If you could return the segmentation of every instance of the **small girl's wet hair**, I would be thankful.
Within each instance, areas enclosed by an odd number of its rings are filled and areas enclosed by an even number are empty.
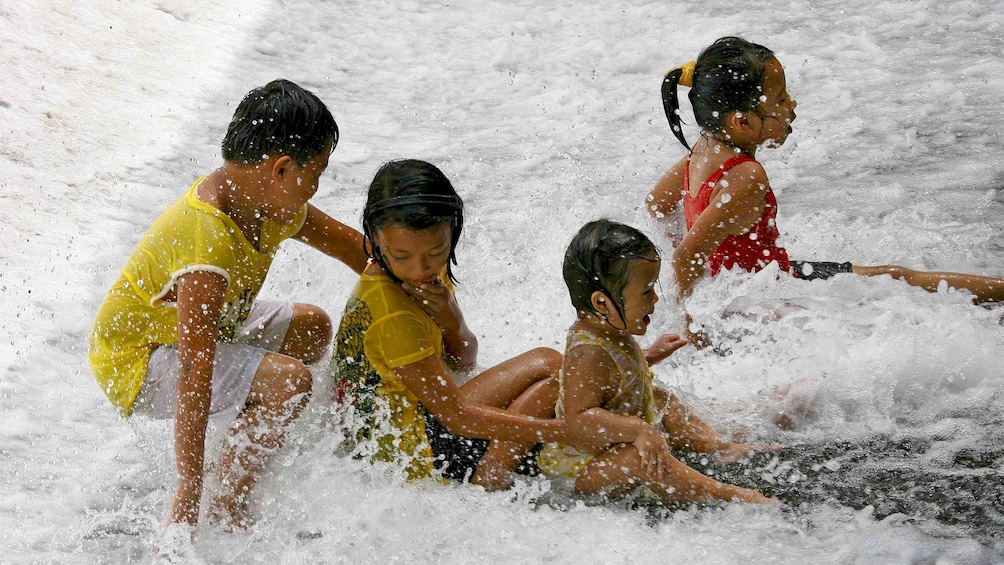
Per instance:
[[[605,219],[600,219],[585,224],[573,238],[564,255],[562,274],[569,291],[572,304],[578,312],[595,313],[591,298],[594,291],[601,291],[612,301],[619,314],[623,317],[623,292],[629,282],[628,277],[629,266],[632,261],[641,260],[654,262],[660,260],[660,254],[657,248],[647,236],[633,227]]]
[[[434,165],[421,160],[407,159],[388,162],[379,169],[369,187],[362,220],[367,253],[393,278],[397,279],[386,264],[380,248],[375,245],[375,237],[385,226],[397,224],[413,230],[422,230],[448,223],[452,229],[452,237],[447,265],[447,275],[452,282],[457,283],[451,267],[457,264],[455,252],[463,226],[463,202],[446,176]]]
[[[745,112],[755,110],[758,106],[762,95],[766,61],[776,56],[770,49],[737,37],[723,37],[702,51],[696,62],[689,96],[698,125],[709,132],[716,133],[722,130],[726,119],[733,111]],[[662,84],[662,96],[665,112],[674,134],[689,151],[690,146],[682,132],[677,88],[683,73],[683,68],[676,68],[667,73]]]
[[[249,92],[239,104],[229,125],[222,143],[222,156],[225,161],[244,166],[257,164],[275,155],[289,155],[301,168],[309,160],[324,151],[328,146],[333,150],[339,139],[338,127],[331,113],[321,100],[311,92],[288,80],[278,79]]]

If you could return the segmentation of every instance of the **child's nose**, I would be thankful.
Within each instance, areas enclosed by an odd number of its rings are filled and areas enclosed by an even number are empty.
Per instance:
[[[423,280],[431,277],[439,273],[433,273],[433,265],[431,260],[427,258],[422,258],[419,263],[419,276],[418,278]]]

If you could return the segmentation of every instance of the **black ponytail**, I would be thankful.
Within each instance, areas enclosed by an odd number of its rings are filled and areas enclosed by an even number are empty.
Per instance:
[[[674,134],[689,152],[690,146],[682,132],[679,102],[677,92],[678,85],[683,73],[682,68],[677,68],[668,72],[665,76],[661,87],[662,99],[665,113]]]

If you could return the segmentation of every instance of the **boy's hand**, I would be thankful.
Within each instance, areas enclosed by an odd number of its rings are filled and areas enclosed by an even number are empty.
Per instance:
[[[421,309],[430,316],[435,323],[445,332],[455,332],[460,330],[462,326],[462,315],[454,295],[441,280],[437,280],[430,284],[417,287],[407,283],[402,283],[402,288],[410,297],[416,301]]]
[[[646,352],[646,360],[651,365],[658,363],[671,355],[672,353],[686,345],[690,341],[677,334],[663,334],[657,338],[655,342],[650,346]]]

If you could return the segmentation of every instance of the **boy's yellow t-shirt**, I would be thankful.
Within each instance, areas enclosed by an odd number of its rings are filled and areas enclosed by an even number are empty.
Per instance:
[[[429,476],[433,470],[432,453],[425,429],[425,412],[417,397],[404,385],[395,373],[395,369],[435,355],[442,360],[443,346],[441,328],[388,276],[363,274],[350,296],[334,341],[332,372],[341,389],[354,397],[355,410],[364,417],[356,440],[372,442],[370,456],[375,460],[403,462],[409,479]],[[442,274],[440,278],[453,293],[453,285]]]
[[[220,324],[219,341],[232,340],[246,318],[271,264],[279,243],[297,233],[306,221],[306,204],[290,224],[284,225],[265,220],[261,228],[260,251],[248,241],[233,220],[222,212],[197,198],[197,189],[203,176],[152,224],[135,248],[120,276],[109,291],[98,311],[90,337],[89,360],[97,380],[110,401],[127,417],[145,379],[150,353],[158,346],[178,343],[176,304],[163,301],[181,275],[192,272],[205,271],[221,274],[228,281]]]

